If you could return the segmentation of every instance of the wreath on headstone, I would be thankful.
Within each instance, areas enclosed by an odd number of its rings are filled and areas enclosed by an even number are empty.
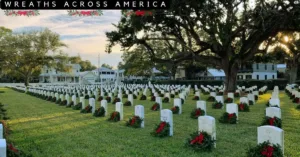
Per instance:
[[[133,99],[137,99],[137,95],[133,94]]]
[[[142,121],[143,123],[143,119],[138,116],[132,116],[132,117],[128,119],[130,120],[126,122],[126,126],[136,128],[140,128],[141,126]]]
[[[300,105],[298,105],[297,104],[296,109],[300,110]]]
[[[224,105],[220,102],[215,102],[212,104],[212,108],[215,109],[221,109],[223,106]]]
[[[143,94],[140,98],[140,100],[146,100],[148,98]]]
[[[234,93],[234,97],[240,97],[240,93],[236,92]]]
[[[56,97],[53,97],[51,101],[54,102],[56,102]]]
[[[278,144],[269,144],[271,143],[267,141],[262,143],[261,143],[254,147],[249,149],[247,152],[247,157],[283,157],[283,153],[280,145]]]
[[[249,106],[245,103],[243,102],[241,103],[239,103],[238,106],[238,110],[241,112],[249,112],[250,110]]]
[[[60,98],[54,103],[59,104],[61,103],[61,99]]]
[[[170,95],[171,98],[175,98],[175,95],[173,94]]]
[[[152,111],[158,111],[160,109],[160,105],[157,103],[153,104],[153,106],[151,108]]]
[[[169,136],[170,130],[170,124],[166,122],[162,121],[163,122],[159,122],[161,123],[155,127],[155,128],[151,133],[152,136],[159,137],[164,137]]]
[[[74,105],[74,102],[72,101],[67,105],[66,106],[66,107],[70,107]]]
[[[52,100],[52,96],[50,96],[45,100],[50,101]]]
[[[155,96],[151,96],[151,101],[155,101],[156,97]]]
[[[85,95],[85,99],[89,99],[89,95]]]
[[[85,108],[80,111],[80,113],[92,113],[92,108],[94,108],[90,105],[87,105]]]
[[[166,103],[170,102],[169,101],[169,98],[168,97],[164,97],[163,101],[161,102]]]
[[[111,101],[111,97],[107,96],[106,99],[109,104]]]
[[[116,97],[115,97],[112,103],[112,104],[116,104],[117,102],[121,102],[120,98]]]
[[[230,114],[226,112],[220,117],[219,122],[221,123],[236,124],[237,122],[237,117],[235,113],[232,113]]]
[[[130,101],[126,101],[124,104],[124,106],[131,106],[132,105]]]
[[[102,106],[96,110],[93,115],[93,116],[98,117],[104,117],[105,116],[105,112],[106,112],[104,107]]]
[[[294,99],[293,98],[293,103],[295,103],[299,104],[300,102],[300,98],[298,97]]]
[[[233,103],[233,99],[228,97],[225,101],[225,103]]]
[[[128,98],[128,95],[127,94],[123,94],[123,97],[121,98]]]
[[[191,118],[196,119],[200,116],[201,116],[205,115],[205,111],[200,108],[198,108],[194,109],[191,113]]]
[[[63,106],[67,105],[67,100],[63,100],[63,102],[62,100],[60,104],[58,105]]]
[[[181,98],[181,104],[184,104],[184,100],[185,99]]]
[[[223,92],[218,92],[218,94],[216,95],[222,96],[223,94]]]
[[[282,126],[282,122],[280,118],[276,117],[271,118],[271,117],[266,116],[263,120],[262,125],[261,123],[262,127],[264,125],[268,125],[275,126],[279,128],[283,127]]]
[[[108,119],[108,121],[116,122],[120,121],[120,113],[118,111],[114,111],[114,113],[113,111]]]
[[[259,91],[259,95],[263,95],[264,93],[265,92]]]
[[[211,96],[209,96],[207,100],[207,101],[211,102],[215,101],[215,97]]]
[[[181,109],[177,106],[173,106],[171,109],[171,110],[173,113],[174,114],[178,114],[180,110]]]
[[[249,100],[249,105],[254,105],[254,102],[251,100]]]
[[[75,110],[80,110],[82,107],[82,103],[80,101],[79,103],[73,106],[72,109]]]
[[[216,141],[216,140],[212,138],[213,137],[206,132],[198,132],[198,131],[190,135],[191,137],[186,140],[186,142],[185,146],[189,147],[195,150],[196,151],[205,151],[207,152],[212,151],[213,147],[214,149],[214,145]]]
[[[102,101],[103,100],[103,96],[99,96],[98,101]]]
[[[257,101],[258,100],[258,96],[256,94],[255,96],[255,100]]]

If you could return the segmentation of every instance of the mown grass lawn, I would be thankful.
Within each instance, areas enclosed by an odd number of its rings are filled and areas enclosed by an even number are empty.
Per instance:
[[[149,101],[149,96],[147,101],[134,100],[135,105],[140,104],[145,105],[145,128],[141,129],[137,129],[126,127],[125,123],[134,112],[134,107],[128,107],[124,106],[124,120],[116,123],[106,121],[108,117],[102,118],[98,118],[94,117],[90,114],[81,114],[79,110],[74,110],[31,96],[5,88],[0,88],[0,91],[5,91],[5,93],[0,93],[0,102],[7,104],[5,107],[10,118],[7,122],[13,131],[10,138],[17,147],[38,157],[72,157],[76,156],[81,157],[89,156],[93,157],[98,156],[159,156],[220,157],[240,157],[245,156],[248,148],[256,145],[257,139],[257,128],[261,123],[264,116],[265,105],[271,95],[269,93],[259,96],[259,100],[255,105],[250,107],[250,112],[247,113],[239,112],[239,123],[235,125],[226,125],[218,122],[219,117],[225,112],[225,109],[211,109],[211,103],[207,103],[207,114],[216,118],[217,136],[217,148],[208,153],[196,152],[188,148],[184,147],[184,143],[191,133],[197,131],[198,125],[197,120],[190,118],[190,112],[196,107],[196,101],[192,100],[193,94],[190,94],[188,99],[183,106],[183,115],[173,115],[174,125],[174,136],[165,138],[155,138],[149,134],[160,121],[159,112],[151,111],[150,108],[154,102]],[[292,157],[300,157],[300,111],[296,110],[295,106],[285,93],[281,91],[280,95],[282,112],[282,121],[285,139],[285,156]],[[115,105],[108,104],[108,112],[110,113],[115,109]],[[171,103],[163,104],[163,108],[171,108],[173,103],[173,98]],[[201,95],[201,99],[206,100],[207,96]],[[97,108],[101,104],[97,102]]]

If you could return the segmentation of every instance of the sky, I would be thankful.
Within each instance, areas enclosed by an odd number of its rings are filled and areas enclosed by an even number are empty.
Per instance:
[[[63,42],[69,46],[63,49],[69,56],[76,56],[79,54],[83,60],[89,60],[93,65],[98,66],[98,56],[100,53],[100,64],[105,63],[111,65],[116,68],[121,59],[122,52],[120,46],[115,46],[111,54],[105,53],[105,46],[107,42],[105,32],[107,32],[115,29],[112,23],[117,24],[121,16],[121,12],[118,10],[107,10],[103,11],[103,15],[99,16],[91,16],[79,17],[69,16],[67,10],[43,10],[39,11],[40,15],[27,17],[28,16],[6,16],[3,10],[0,10],[0,25],[11,29],[15,32],[23,32],[35,30],[41,30],[45,28],[49,28],[50,30],[59,34]]]

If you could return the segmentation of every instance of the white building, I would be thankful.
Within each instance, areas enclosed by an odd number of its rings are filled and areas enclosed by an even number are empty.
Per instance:
[[[224,80],[225,78],[225,72],[223,70],[219,69],[206,68],[208,69],[205,72],[197,73],[196,76],[198,79],[203,80]]]
[[[262,80],[277,79],[277,68],[276,64],[270,63],[254,63],[253,65],[252,63],[252,68],[250,68],[242,67],[239,71],[237,77],[238,80],[254,79],[255,80]]]
[[[79,79],[81,66],[78,64],[68,64],[66,65],[70,67],[70,70],[67,72],[61,72],[56,69],[45,66],[42,68],[41,73],[39,77],[39,82],[42,83],[79,83]]]
[[[287,72],[286,71],[286,64],[277,64],[277,71],[283,73]]]
[[[49,68],[46,66],[44,66],[41,73],[39,77],[40,81],[40,83],[71,83],[90,84],[99,83],[101,78],[101,82],[115,82],[119,76],[119,81],[123,81],[124,79],[124,70],[113,70],[106,68],[102,67],[91,71],[87,71],[81,72],[80,71],[81,68],[79,64],[68,64],[71,68],[69,72],[60,72],[53,68]]]

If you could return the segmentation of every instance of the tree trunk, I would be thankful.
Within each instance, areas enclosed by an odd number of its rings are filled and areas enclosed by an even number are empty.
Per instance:
[[[228,60],[223,59],[222,62],[222,69],[224,70],[225,74],[225,93],[231,92],[235,92],[236,88],[237,75],[238,69],[238,65],[236,64],[231,65]]]
[[[296,64],[292,66],[291,65],[289,72],[289,82],[290,84],[294,84],[296,81],[297,77],[298,65]]]
[[[30,77],[26,76],[24,78],[24,84],[26,87],[29,86],[29,81]]]

